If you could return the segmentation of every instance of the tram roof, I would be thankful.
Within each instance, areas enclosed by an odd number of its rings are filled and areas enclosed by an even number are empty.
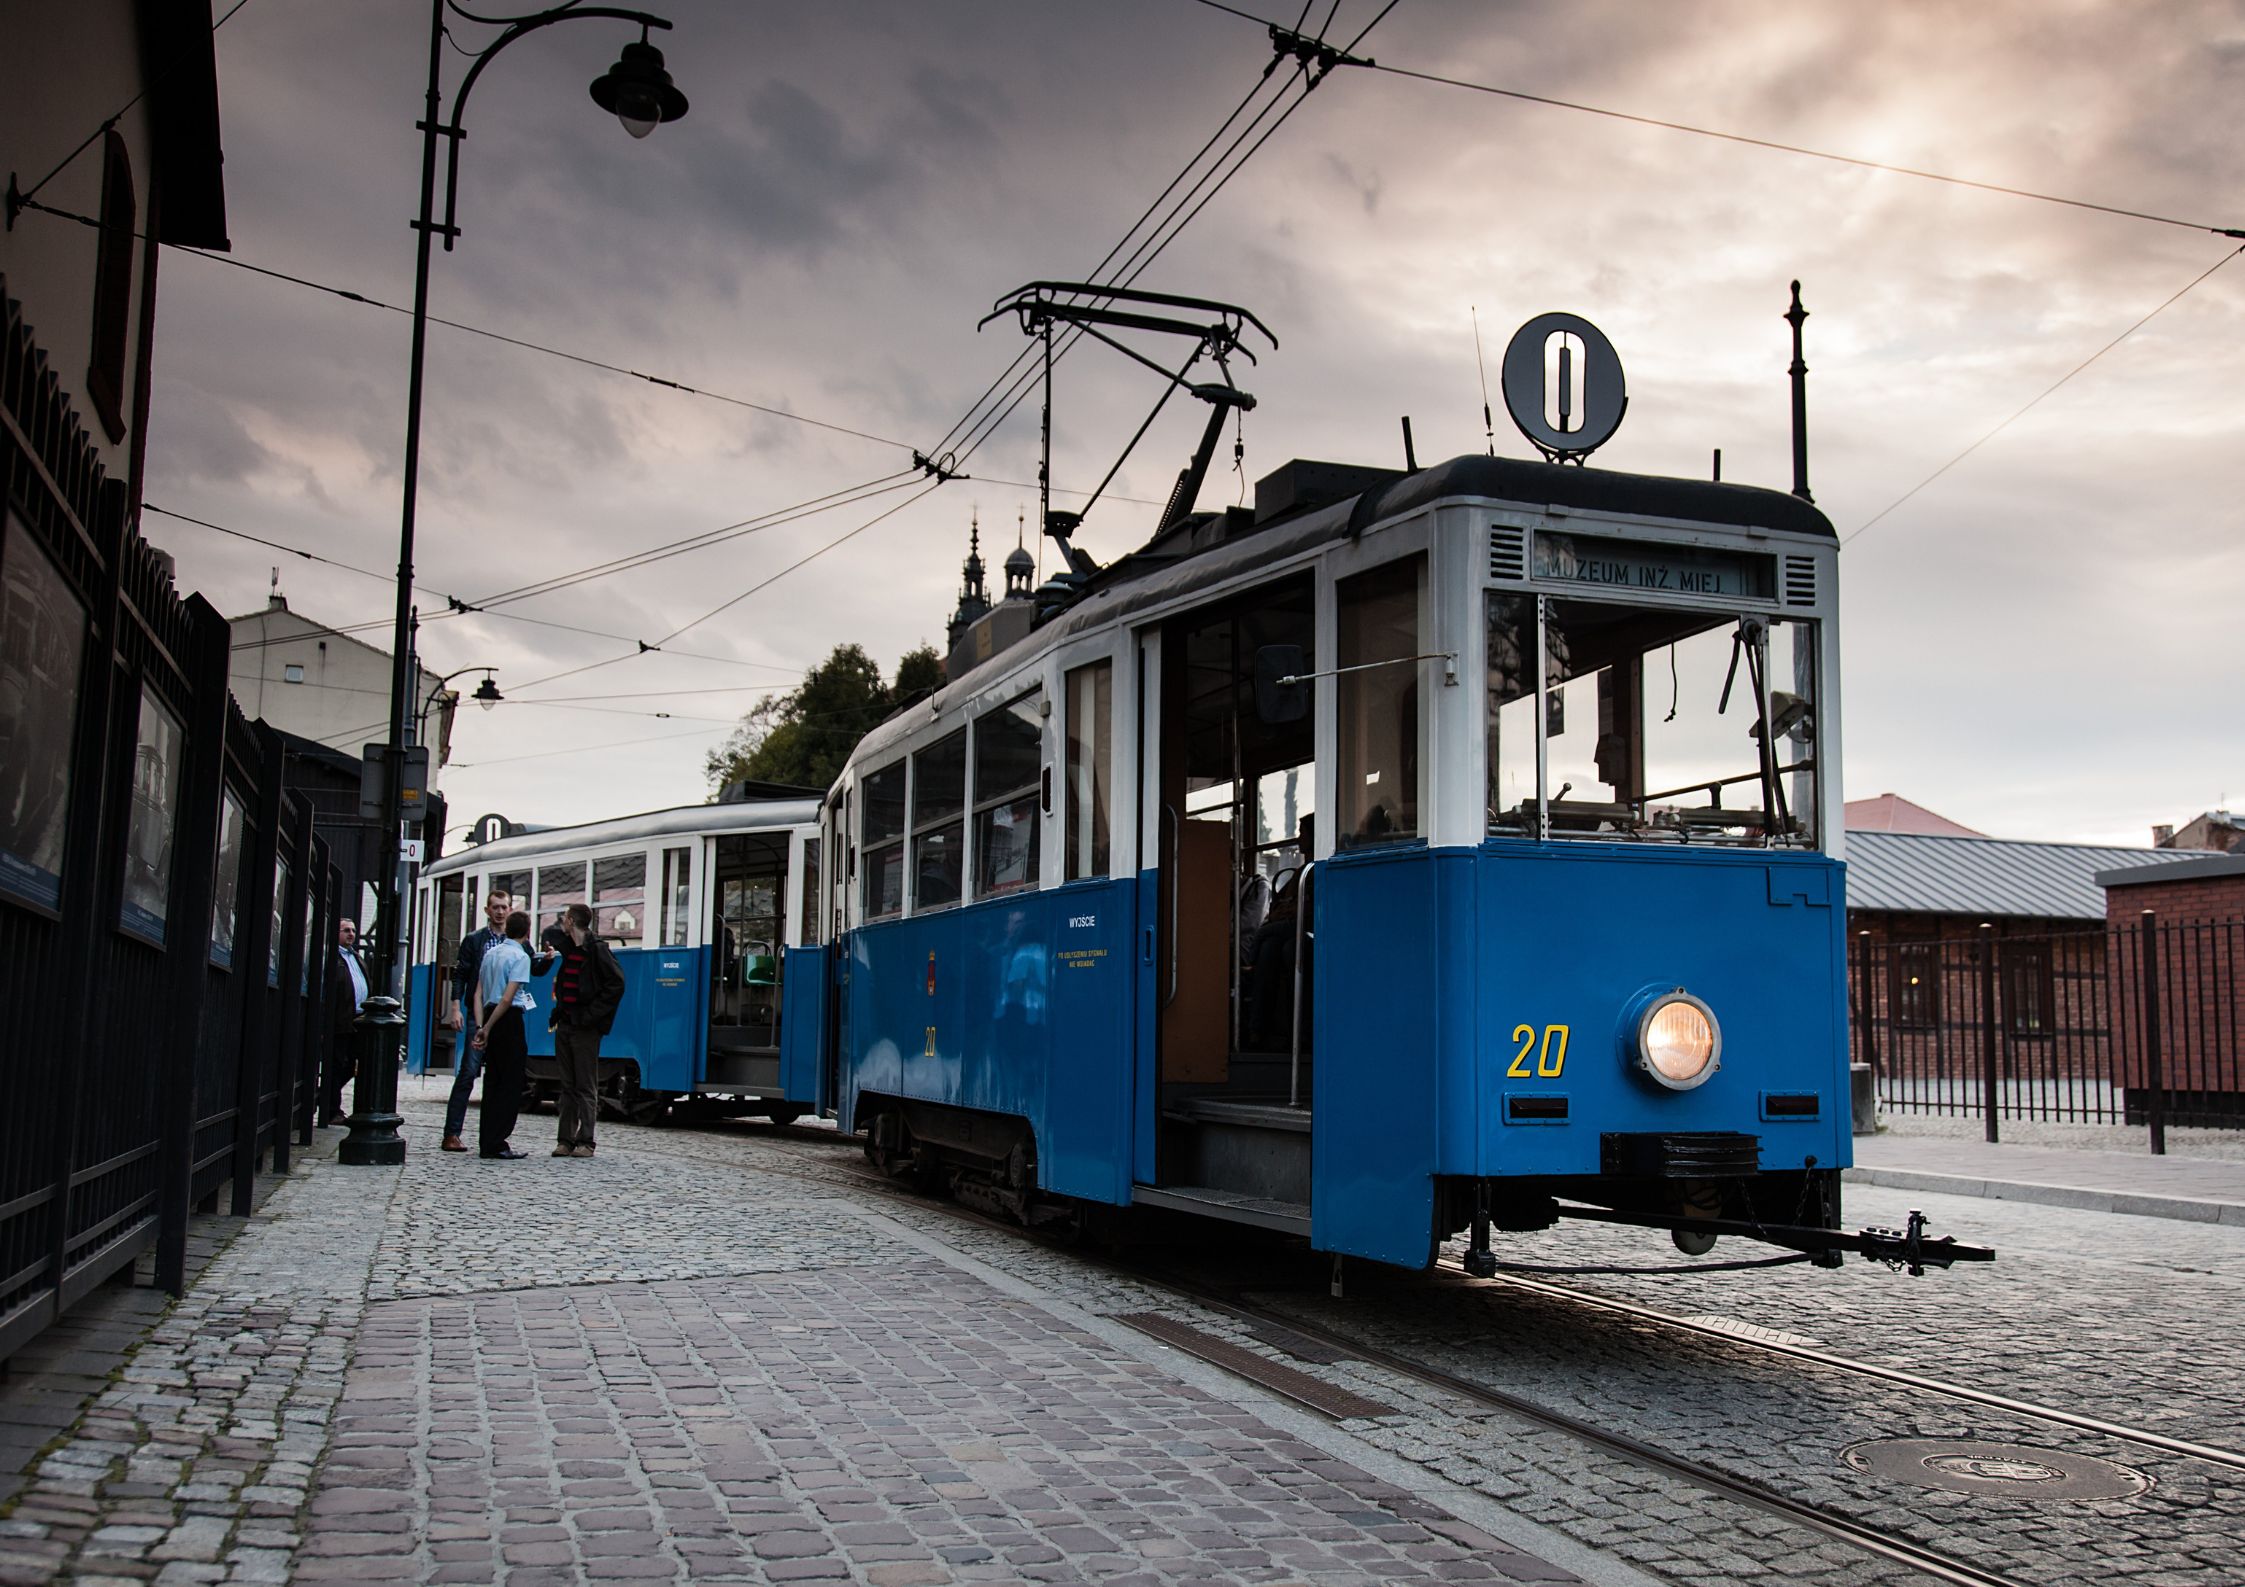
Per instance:
[[[1276,561],[1446,500],[1485,500],[1538,508],[1556,507],[1778,532],[1837,541],[1833,525],[1813,504],[1781,491],[1755,486],[1646,475],[1469,454],[1412,473],[1299,461],[1287,467],[1359,482],[1356,491],[1254,517],[1238,512],[1201,515],[1183,523],[1094,576],[1082,598],[1024,638],[946,685],[925,703],[937,710],[972,695],[1070,637],[1153,609],[1254,566]],[[916,732],[926,720],[916,708],[898,713],[868,733],[851,756],[854,762]],[[1287,469],[1258,484],[1258,499]]]
[[[431,863],[421,874],[426,879],[497,865],[509,865],[549,855],[663,837],[783,829],[816,823],[821,805],[817,798],[690,805],[564,827],[546,828],[467,847]]]
[[[1810,502],[1786,492],[1751,485],[1640,474],[1490,456],[1466,454],[1359,494],[1350,522],[1351,532],[1449,497],[1489,498],[1535,506],[1554,506],[1754,528],[1837,540],[1833,524]]]

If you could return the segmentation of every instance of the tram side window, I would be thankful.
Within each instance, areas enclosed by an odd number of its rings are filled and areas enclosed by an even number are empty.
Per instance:
[[[646,916],[646,855],[641,853],[604,857],[593,862],[593,895],[591,900],[595,932],[615,945],[637,946],[642,938]]]
[[[692,851],[687,848],[670,848],[663,853],[662,900],[663,914],[660,947],[684,947],[688,941]]]
[[[1042,748],[1041,690],[1032,692],[981,718],[974,727],[976,896],[981,897],[1037,888],[1040,880],[1040,779]]]
[[[914,756],[912,838],[913,909],[923,911],[956,905],[962,897],[965,799],[966,733],[964,727]]]
[[[1420,729],[1419,667],[1408,660],[1420,654],[1419,609],[1425,557],[1413,556],[1339,583],[1337,590],[1338,817],[1335,838],[1339,847],[1356,847],[1416,838],[1420,831],[1419,757]]]
[[[569,905],[590,902],[587,882],[588,866],[584,860],[564,864],[539,867],[537,871],[537,904],[532,933],[534,948],[544,928],[564,925]],[[524,907],[518,897],[515,908]]]
[[[510,910],[531,911],[533,903],[533,876],[529,870],[493,873],[489,876],[485,887],[470,903],[466,930],[462,934],[481,928],[486,924],[483,915],[484,904],[493,893],[505,894],[510,900]]]
[[[901,914],[904,900],[905,765],[901,761],[871,773],[862,779],[862,906],[865,919],[876,920]]]
[[[822,942],[821,923],[821,840],[817,837],[806,837],[803,848],[802,910],[799,941],[805,946],[814,946]]]
[[[436,939],[429,947],[430,962],[445,965],[449,971],[460,954],[460,939],[476,929],[468,920],[472,910],[467,901],[467,878],[463,875],[448,875],[436,884]]]
[[[1066,781],[1067,879],[1103,878],[1110,874],[1111,729],[1112,662],[1101,660],[1066,674],[1067,738]]]

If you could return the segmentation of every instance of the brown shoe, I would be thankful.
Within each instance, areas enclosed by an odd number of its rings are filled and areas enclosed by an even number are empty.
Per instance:
[[[575,1148],[567,1143],[558,1143],[550,1155],[556,1158],[567,1158],[575,1155]]]
[[[461,1138],[457,1136],[445,1136],[441,1143],[441,1150],[448,1152],[464,1152],[468,1149]]]
[[[572,1150],[572,1155],[578,1158],[591,1158],[595,1156],[595,1146],[588,1143],[576,1145]]]

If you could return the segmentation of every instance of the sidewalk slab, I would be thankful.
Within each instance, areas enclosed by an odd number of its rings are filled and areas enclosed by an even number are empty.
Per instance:
[[[2156,1217],[2245,1228],[2245,1162],[1967,1141],[1943,1137],[1879,1135],[1855,1140],[1855,1166],[1845,1172],[1850,1182],[1907,1190],[2019,1201],[2091,1211]]]

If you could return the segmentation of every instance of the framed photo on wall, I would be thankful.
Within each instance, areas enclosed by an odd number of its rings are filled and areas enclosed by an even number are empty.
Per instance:
[[[169,889],[183,769],[184,729],[167,707],[144,685],[141,691],[129,817],[120,901],[120,927],[160,947],[165,943]]]
[[[210,961],[220,968],[232,968],[238,920],[238,898],[244,839],[244,806],[229,786],[223,793],[216,870],[214,877]]]
[[[76,718],[79,703],[86,622],[84,609],[23,522],[10,511],[0,538],[0,891],[53,912],[60,909]]]

